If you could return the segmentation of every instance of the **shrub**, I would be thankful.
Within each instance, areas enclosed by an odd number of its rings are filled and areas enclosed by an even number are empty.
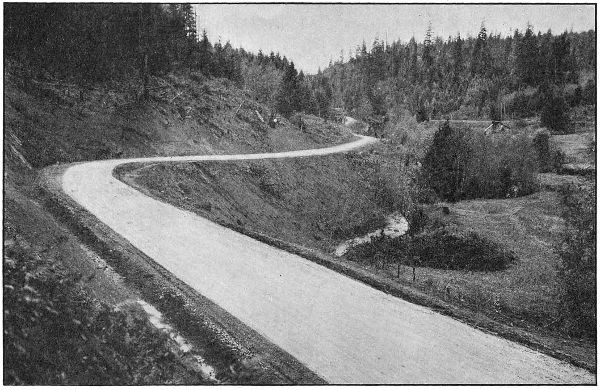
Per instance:
[[[504,135],[488,136],[480,133],[472,136],[470,140],[471,148],[471,155],[465,172],[462,190],[461,199],[482,198],[500,198],[526,195],[538,189],[536,176],[538,168],[536,154],[531,145],[531,141],[526,136],[508,136]]]
[[[596,333],[596,200],[594,187],[577,187],[569,186],[561,189],[563,203],[565,207],[563,215],[566,225],[562,240],[557,250],[561,258],[559,269],[559,275],[560,287],[559,292],[563,315],[563,322],[570,334],[577,336],[590,336],[595,337]]]
[[[582,92],[582,102],[585,104],[591,105],[595,105],[596,103],[596,84],[594,79],[592,77],[586,84]]]
[[[541,120],[540,118],[541,125],[546,127],[552,131],[560,133],[567,133],[570,129],[570,119],[568,113],[568,107],[563,97],[552,91],[549,91],[544,94],[544,103],[541,114]]]
[[[484,238],[473,232],[465,234],[452,233],[443,228],[413,236],[408,242],[407,249],[408,255],[418,259],[417,265],[434,268],[439,268],[451,270],[485,271],[496,271],[506,269],[515,259],[514,255],[497,244]]]
[[[504,134],[487,136],[482,133],[473,133],[453,130],[446,122],[437,132],[424,160],[423,173],[429,186],[442,198],[451,201],[475,198],[499,198],[529,194],[538,188],[536,175],[538,171],[537,154],[530,139],[523,135],[512,136]]]
[[[432,144],[428,150],[423,162],[423,173],[430,187],[440,196],[451,201],[459,200],[462,190],[463,179],[471,151],[470,151],[466,132],[461,129],[452,129],[447,121],[438,128],[438,130],[434,135]]]
[[[533,137],[533,146],[537,153],[540,172],[552,172],[558,170],[564,162],[565,156],[560,150],[556,150],[549,145],[550,134],[546,131],[540,131]]]
[[[445,228],[439,228],[427,231],[415,235],[395,238],[378,237],[370,242],[355,246],[347,254],[347,258],[353,261],[374,263],[377,259],[389,264],[399,262],[403,264],[450,270],[485,271],[496,271],[506,269],[515,259],[514,255],[497,244],[486,239],[473,232],[465,234],[451,232]]]

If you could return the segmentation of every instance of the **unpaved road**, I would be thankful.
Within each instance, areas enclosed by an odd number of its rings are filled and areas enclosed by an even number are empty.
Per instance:
[[[596,382],[593,374],[504,339],[479,331],[451,318],[391,296],[300,257],[272,247],[209,221],[194,214],[150,198],[114,178],[112,172],[117,165],[132,162],[213,161],[313,156],[344,152],[375,142],[371,137],[361,137],[358,141],[329,148],[271,154],[198,156],[145,158],[88,162],[73,166],[65,171],[62,181],[64,191],[100,220],[186,283],[286,351],[330,383],[526,383],[531,384]]]

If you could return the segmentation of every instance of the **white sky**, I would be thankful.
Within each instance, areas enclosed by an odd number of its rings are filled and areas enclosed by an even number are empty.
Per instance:
[[[476,35],[483,20],[489,33],[509,34],[515,29],[524,30],[528,22],[533,25],[535,31],[552,29],[556,34],[565,30],[584,31],[595,28],[595,9],[593,5],[451,5],[439,4],[431,5],[385,4],[381,5],[355,4],[312,5],[302,4],[196,4],[199,31],[205,28],[212,43],[220,38],[224,42],[228,40],[234,45],[256,53],[261,48],[267,55],[270,51],[279,52],[295,62],[297,68],[309,73],[316,73],[318,67],[325,68],[331,58],[338,59],[342,49],[346,60],[350,49],[354,51],[364,38],[369,48],[375,38],[408,41],[413,34],[418,41],[422,40],[430,20],[435,35],[445,38],[460,32],[462,36]]]

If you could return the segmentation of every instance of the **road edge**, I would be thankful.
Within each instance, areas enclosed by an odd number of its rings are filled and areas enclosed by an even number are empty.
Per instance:
[[[50,166],[39,171],[38,186],[44,207],[62,223],[109,264],[122,276],[126,284],[130,284],[141,293],[142,297],[163,313],[187,339],[208,350],[210,355],[222,362],[221,369],[230,369],[239,375],[233,377],[247,384],[326,384],[325,380],[310,370],[291,355],[277,346],[208,299],[178,279],[171,273],[142,252],[99,220],[65,193],[62,188],[62,174],[70,167],[79,163]],[[181,310],[173,310],[174,305],[182,306]]]
[[[498,336],[517,343],[544,354],[586,370],[597,376],[596,366],[548,345],[533,334],[523,329],[508,326],[485,315],[466,308],[461,308],[446,302],[441,299],[422,292],[417,289],[394,282],[387,277],[375,275],[369,271],[345,261],[339,260],[319,250],[305,247],[238,226],[220,221],[213,221],[205,216],[199,215],[200,217],[279,249],[294,254],[361,282],[371,287],[411,303],[426,307],[436,312],[464,323],[486,333]],[[164,200],[158,198],[143,187],[123,180],[124,171],[122,170],[126,164],[114,168],[113,175],[117,179],[156,200],[165,203]],[[172,206],[187,212],[194,211],[184,209],[176,205],[170,204]]]

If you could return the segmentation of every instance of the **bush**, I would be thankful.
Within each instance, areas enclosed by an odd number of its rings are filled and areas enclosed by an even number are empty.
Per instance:
[[[594,186],[577,188],[570,186],[561,188],[565,210],[563,214],[566,225],[563,238],[557,250],[561,258],[559,269],[560,293],[560,300],[562,305],[563,322],[570,334],[577,336],[596,336],[596,203],[595,190]]]
[[[482,133],[471,133],[464,130],[454,130],[446,123],[438,130],[423,162],[423,174],[430,187],[441,197],[449,201],[476,198],[498,198],[527,195],[538,188],[536,175],[538,171],[537,152],[533,149],[532,142],[525,136],[511,136],[504,134],[487,136]]]
[[[423,173],[430,187],[442,198],[452,201],[457,201],[461,197],[462,187],[466,167],[471,153],[467,139],[467,133],[461,129],[452,129],[447,121],[438,128],[438,130],[434,135],[432,144],[428,150],[423,162]]]
[[[514,92],[505,96],[503,100],[507,111],[518,118],[532,117],[539,111],[540,105],[539,92],[532,88],[527,88],[529,89]]]
[[[387,263],[400,263],[417,266],[451,270],[482,271],[496,271],[506,269],[515,259],[514,255],[497,244],[482,237],[473,232],[465,234],[451,232],[445,228],[439,228],[410,236],[392,238],[380,237],[368,243],[355,246],[346,255],[352,261],[373,263],[377,260]]]
[[[541,114],[541,125],[548,128],[550,130],[559,133],[568,133],[570,129],[570,119],[568,113],[568,107],[563,97],[552,91],[545,92],[544,105]]]
[[[582,92],[582,102],[585,104],[591,105],[595,105],[596,103],[596,84],[594,79],[592,77],[586,84]]]
[[[540,131],[533,137],[533,146],[537,153],[540,172],[553,172],[559,170],[565,159],[564,153],[558,150],[551,148],[549,140],[551,135],[545,131]]]
[[[503,134],[488,136],[480,133],[472,135],[469,141],[470,145],[471,155],[465,171],[461,199],[484,198],[499,198],[523,196],[533,192],[538,188],[537,179],[538,165],[536,153],[529,138],[523,135],[511,136]]]
[[[408,256],[418,258],[417,265],[427,267],[454,270],[483,271],[496,271],[505,269],[516,259],[512,253],[503,249],[499,245],[484,238],[473,232],[466,234],[454,234],[443,228],[413,236],[408,240],[407,251]]]

